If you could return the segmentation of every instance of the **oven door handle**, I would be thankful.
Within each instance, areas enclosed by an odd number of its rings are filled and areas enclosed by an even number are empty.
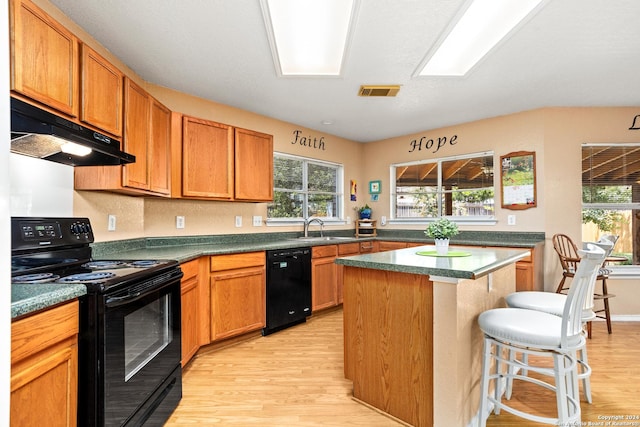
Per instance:
[[[176,279],[174,279],[163,284],[159,286],[157,284],[141,289],[137,289],[133,292],[129,291],[126,295],[118,296],[110,296],[106,298],[105,303],[105,307],[116,307],[130,303],[147,296],[152,292],[158,291],[164,289],[169,286],[177,284],[179,285],[180,281],[179,280],[182,275]]]

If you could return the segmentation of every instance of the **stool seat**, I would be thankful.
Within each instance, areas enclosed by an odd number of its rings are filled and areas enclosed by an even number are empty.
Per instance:
[[[525,347],[533,346],[543,349],[560,349],[562,338],[562,317],[543,312],[519,308],[499,308],[486,311],[480,314],[478,321],[481,330],[486,334],[496,339]],[[576,347],[585,343],[582,333],[566,336],[568,346]]]
[[[557,316],[562,316],[565,303],[567,298],[567,294],[561,294],[549,292],[533,291],[520,291],[508,295],[505,299],[508,307],[528,309],[551,314]],[[596,316],[595,312],[590,309],[584,309],[582,313],[582,321],[587,322],[593,320]]]

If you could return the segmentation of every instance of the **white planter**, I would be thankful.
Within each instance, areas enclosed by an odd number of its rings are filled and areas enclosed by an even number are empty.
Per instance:
[[[445,255],[448,253],[449,243],[449,239],[434,239],[436,248],[436,251],[438,255]]]

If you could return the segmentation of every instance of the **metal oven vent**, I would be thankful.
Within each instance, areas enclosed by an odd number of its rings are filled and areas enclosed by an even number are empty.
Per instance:
[[[400,85],[361,85],[357,96],[370,97],[395,97],[400,89]]]

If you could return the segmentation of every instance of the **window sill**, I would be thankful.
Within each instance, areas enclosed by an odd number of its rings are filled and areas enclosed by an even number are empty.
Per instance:
[[[610,271],[609,275],[609,279],[613,280],[640,279],[640,265],[636,265],[616,266],[610,265],[606,267]]]
[[[305,221],[301,219],[298,218],[294,219],[267,219],[265,222],[266,226],[270,227],[272,226],[276,227],[281,226],[289,226],[304,225]],[[333,220],[320,218],[323,222],[324,226],[336,226],[343,225],[347,224],[345,220]],[[311,226],[318,226],[318,224],[314,222]]]

